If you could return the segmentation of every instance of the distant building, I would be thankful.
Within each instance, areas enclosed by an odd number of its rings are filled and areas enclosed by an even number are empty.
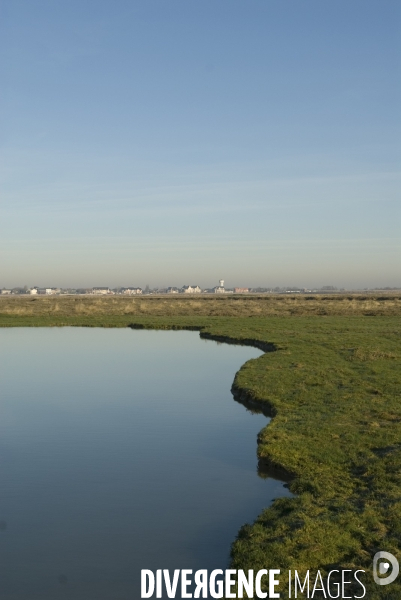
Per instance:
[[[235,287],[234,289],[234,293],[249,293],[249,288],[247,288]]]
[[[171,294],[177,294],[179,293],[179,289],[176,287],[168,287],[166,291],[166,293]]]
[[[1,292],[2,295],[7,295],[11,294],[11,290],[9,289],[2,289]]]
[[[182,291],[184,293],[201,293],[201,289],[200,287],[196,285],[192,286],[188,285],[189,286],[183,286]]]
[[[143,293],[142,288],[136,287],[131,287],[127,288],[122,288],[121,293],[125,295],[139,295]]]
[[[112,293],[108,287],[93,287],[91,293],[94,295],[107,295]]]
[[[224,281],[225,280],[221,279],[219,281],[219,286],[214,287],[213,289],[213,293],[225,293],[226,291],[224,287]]]
[[[29,292],[30,295],[37,295],[38,293],[38,288],[34,287],[35,288],[30,289]]]

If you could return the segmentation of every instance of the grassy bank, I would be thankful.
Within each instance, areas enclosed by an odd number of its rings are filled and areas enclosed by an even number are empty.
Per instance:
[[[372,556],[381,549],[401,556],[401,297],[387,296],[275,297],[174,299],[76,298],[0,299],[0,326],[90,326],[200,329],[204,337],[254,344],[267,351],[260,358],[247,362],[236,375],[233,390],[237,397],[264,405],[275,419],[260,433],[257,453],[262,463],[283,469],[292,476],[290,487],[295,497],[277,500],[251,525],[242,527],[232,549],[232,568],[252,569],[273,568],[328,571],[335,568],[367,569],[368,599],[400,599],[401,586],[398,582],[382,587],[374,585],[371,575]]]

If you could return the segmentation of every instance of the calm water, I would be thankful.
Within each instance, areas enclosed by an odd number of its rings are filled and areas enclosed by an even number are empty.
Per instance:
[[[135,600],[140,597],[140,568],[177,568],[227,568],[229,547],[242,523],[253,520],[271,499],[288,493],[279,481],[257,477],[256,435],[268,420],[262,415],[254,415],[232,399],[230,388],[236,371],[246,361],[262,354],[254,348],[233,346],[201,340],[196,332],[133,331],[128,329],[0,329],[0,600]]]

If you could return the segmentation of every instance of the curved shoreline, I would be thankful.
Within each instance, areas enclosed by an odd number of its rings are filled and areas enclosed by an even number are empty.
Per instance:
[[[259,349],[266,353],[279,351],[274,343],[264,342],[248,338],[243,339],[230,337],[221,335],[215,335],[209,332],[205,332],[201,327],[192,326],[184,327],[174,327],[173,325],[172,330],[179,330],[198,331],[201,338],[212,341],[234,345],[249,346]],[[231,387],[231,392],[235,401],[241,404],[246,408],[263,414],[267,417],[272,419],[276,416],[277,412],[273,404],[266,400],[262,401],[254,398],[250,389],[242,388],[236,386],[235,379]],[[258,469],[266,474],[278,479],[284,483],[288,483],[294,480],[297,475],[287,470],[284,466],[277,463],[268,456],[260,456],[258,452]],[[145,329],[145,327],[135,324],[130,324],[129,327],[133,329]],[[257,445],[261,444],[259,435],[257,438]]]
[[[172,326],[171,330],[179,330],[198,331],[201,338],[212,341],[234,345],[249,346],[254,347],[261,350],[265,353],[279,351],[274,343],[264,342],[248,338],[243,339],[220,335],[216,335],[205,331],[200,327],[193,326],[183,327]],[[276,407],[267,400],[259,400],[253,397],[252,390],[236,386],[236,376],[231,387],[231,392],[234,400],[250,410],[260,413],[273,420],[277,413]],[[296,474],[288,470],[282,465],[271,458],[267,455],[261,456],[258,450],[258,472],[288,484],[295,480]],[[146,329],[142,325],[130,324],[129,327],[133,329]],[[260,435],[257,435],[257,442],[258,448],[261,442]],[[261,431],[265,430],[269,425],[268,423]]]
[[[255,399],[250,389],[242,388],[236,385],[236,377],[231,387],[231,392],[235,401],[241,404],[246,408],[261,413],[265,416],[273,420],[277,413],[276,407],[267,400],[261,400]],[[267,455],[261,456],[258,450],[258,471],[288,484],[294,480],[296,475],[288,470],[282,465],[276,462]],[[223,343],[255,347],[266,353],[279,351],[275,344],[249,339],[237,339],[224,336],[217,336],[200,330],[200,338]],[[258,448],[261,442],[259,434],[257,440]],[[268,424],[262,429],[264,430],[270,425]]]

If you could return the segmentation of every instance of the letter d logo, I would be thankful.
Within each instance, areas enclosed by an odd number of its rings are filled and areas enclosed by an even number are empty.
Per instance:
[[[373,575],[375,583],[379,585],[387,585],[393,582],[397,577],[399,573],[399,564],[395,556],[390,553],[383,551],[379,551],[381,552],[376,553],[373,560]],[[384,577],[380,577],[379,575],[385,575],[389,570],[391,565],[392,571],[388,576]]]

